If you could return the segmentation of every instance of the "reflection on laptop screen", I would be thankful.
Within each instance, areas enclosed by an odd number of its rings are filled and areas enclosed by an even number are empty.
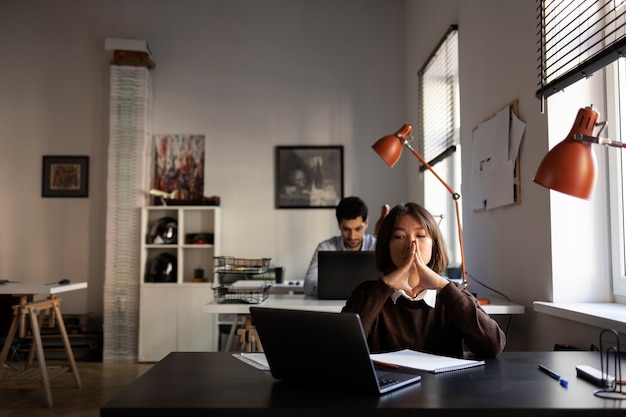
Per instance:
[[[344,300],[348,298],[354,288],[359,284],[365,281],[378,279],[381,275],[375,265],[375,251],[318,251],[318,298],[330,300]]]

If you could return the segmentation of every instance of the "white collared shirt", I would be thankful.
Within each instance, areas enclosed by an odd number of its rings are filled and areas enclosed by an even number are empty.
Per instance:
[[[421,292],[414,298],[410,297],[404,290],[398,289],[390,296],[395,305],[397,299],[401,296],[408,299],[412,301],[416,301],[423,300],[426,304],[432,308],[435,308],[437,291],[432,289],[428,289]]]

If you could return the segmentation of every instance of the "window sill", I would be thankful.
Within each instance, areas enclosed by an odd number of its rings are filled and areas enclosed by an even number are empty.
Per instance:
[[[534,301],[534,311],[594,326],[605,329],[612,329],[622,333],[626,333],[626,305],[614,303],[558,303]]]

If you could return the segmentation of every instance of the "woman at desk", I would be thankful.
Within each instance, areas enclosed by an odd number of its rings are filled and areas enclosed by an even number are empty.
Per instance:
[[[439,275],[447,268],[448,258],[445,243],[437,223],[427,210],[415,203],[403,203],[393,208],[383,221],[376,246],[376,260],[378,268],[384,276],[377,281],[366,281],[355,288],[341,311],[359,313],[371,352],[384,352],[405,349],[410,349],[445,355],[461,357],[465,346],[476,355],[483,357],[494,357],[503,351],[507,338],[498,325],[480,306],[476,298],[461,285],[454,283]]]

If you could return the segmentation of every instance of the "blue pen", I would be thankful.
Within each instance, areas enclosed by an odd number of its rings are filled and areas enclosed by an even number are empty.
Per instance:
[[[567,388],[568,384],[567,380],[561,378],[559,374],[558,374],[546,367],[540,364],[539,367],[538,365],[539,369],[540,370],[554,379],[558,380],[560,384],[560,385]]]

